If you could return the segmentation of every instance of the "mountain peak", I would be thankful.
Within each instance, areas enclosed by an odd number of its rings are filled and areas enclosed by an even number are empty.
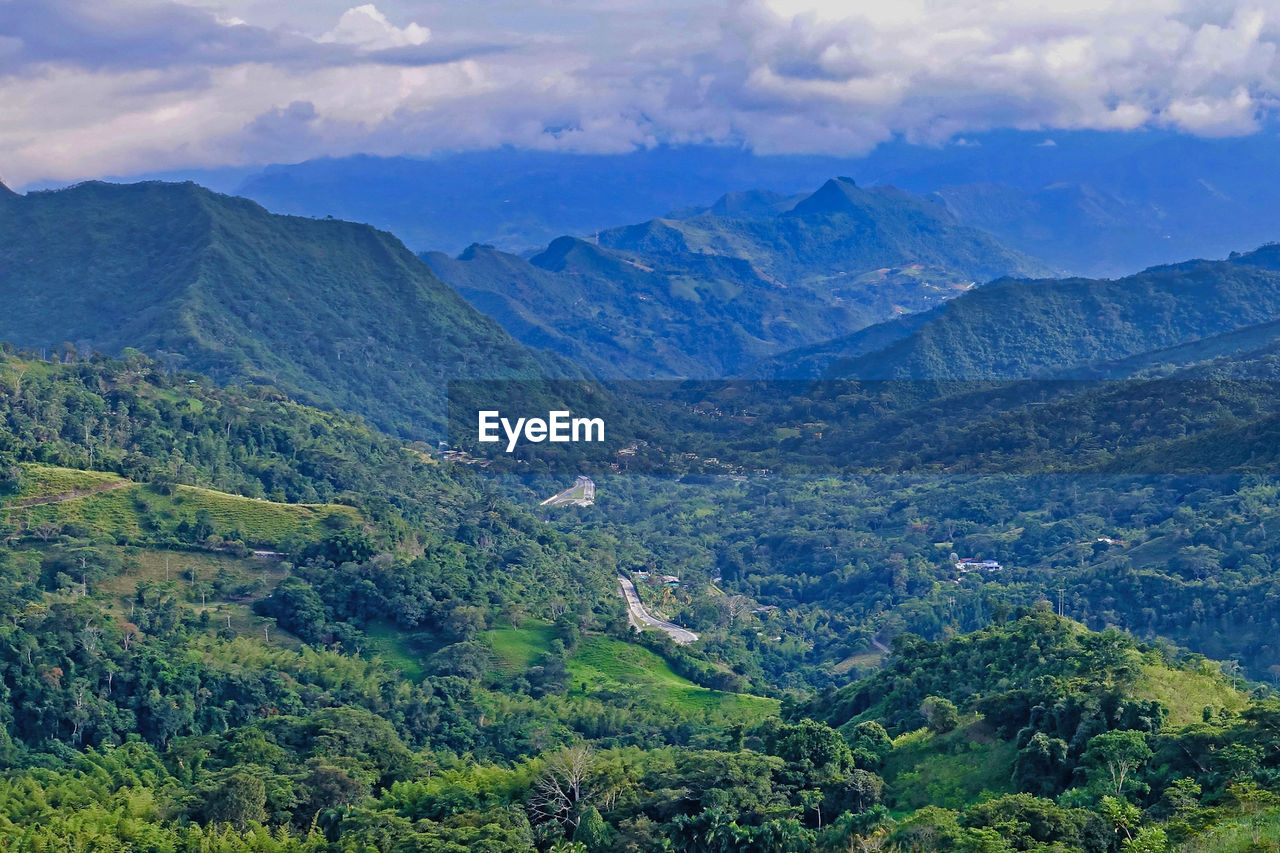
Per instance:
[[[816,191],[795,205],[793,212],[800,215],[816,215],[849,212],[864,207],[866,191],[858,187],[850,177],[836,177],[828,180]]]
[[[535,266],[554,271],[562,271],[573,256],[586,252],[592,255],[599,255],[599,250],[595,245],[580,238],[569,236],[563,236],[554,240],[540,253],[531,258],[530,262]]]
[[[791,209],[802,196],[789,196],[767,190],[732,191],[725,194],[709,207],[696,210],[696,215],[743,219],[772,218]]]
[[[498,251],[495,247],[489,244],[481,243],[472,243],[458,256],[458,260],[467,261],[474,260],[477,256],[490,253],[497,253]]]

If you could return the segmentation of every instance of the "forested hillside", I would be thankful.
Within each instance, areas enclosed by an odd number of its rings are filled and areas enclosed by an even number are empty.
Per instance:
[[[8,795],[0,835],[17,850],[73,839],[73,849],[365,850],[850,850],[1239,850],[1277,825],[1271,692],[1158,638],[1236,657],[1264,678],[1275,628],[1266,606],[1275,486],[1258,478],[1083,481],[1043,479],[693,478],[677,485],[630,475],[599,479],[596,507],[532,512],[524,492],[374,432],[357,418],[305,408],[264,387],[220,388],[197,374],[171,374],[143,356],[60,363],[23,355],[0,363],[0,450],[6,539],[0,569],[10,580],[0,650]],[[633,574],[651,605],[702,634],[692,650],[626,628],[613,569]],[[950,550],[1000,560],[1000,573],[956,572]],[[1091,626],[1126,625],[1150,644],[1051,615],[1046,595]],[[664,593],[637,572],[677,569],[682,583]],[[1229,363],[1189,368],[1230,375]]]
[[[271,215],[252,202],[215,194],[191,184],[152,183],[131,185],[87,183],[64,190],[0,198],[0,277],[4,281],[6,309],[0,316],[0,340],[39,349],[117,355],[131,347],[162,358],[172,367],[202,371],[218,380],[273,385],[307,402],[361,413],[385,430],[416,437],[439,437],[444,413],[444,385],[451,379],[535,377],[574,369],[520,346],[492,321],[472,309],[389,234],[351,223]]]
[[[752,370],[753,374],[782,378],[825,377],[920,379],[974,379],[1069,375],[1070,371],[1179,346],[1275,319],[1280,303],[1280,263],[1274,244],[1224,261],[1194,261],[1152,269],[1118,280],[996,281],[922,315],[905,318],[858,332],[845,338],[782,355]]]

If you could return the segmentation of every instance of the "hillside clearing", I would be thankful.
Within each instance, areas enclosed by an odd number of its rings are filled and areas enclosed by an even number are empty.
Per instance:
[[[180,538],[182,524],[193,530],[205,522],[210,535],[243,542],[249,546],[273,547],[292,537],[321,535],[327,519],[341,515],[358,522],[360,513],[352,507],[334,504],[287,504],[244,497],[193,486],[175,485],[165,494],[153,487],[131,482],[114,474],[30,465],[23,472],[31,482],[3,511],[8,521],[25,532],[27,538],[38,537],[45,541],[68,528],[84,528],[113,538],[120,544],[145,544]],[[23,501],[46,501],[40,502],[24,506]]]

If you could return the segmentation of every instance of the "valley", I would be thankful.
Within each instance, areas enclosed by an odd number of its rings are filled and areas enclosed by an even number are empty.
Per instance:
[[[0,853],[1280,853],[1280,2],[1239,0],[847,0],[286,3],[274,0],[0,1]]]
[[[1280,505],[1275,470],[1275,246],[1153,269],[1120,280],[1063,279],[917,197],[836,178],[803,195],[738,194],[672,217],[556,241],[526,259],[483,246],[419,261],[390,235],[343,223],[283,217],[194,187],[97,185],[10,200],[0,252],[8,289],[28,307],[8,315],[0,367],[0,680],[6,693],[0,838],[25,850],[83,837],[85,850],[144,836],[153,850],[302,851],[920,850],[1023,851],[1244,850],[1276,823],[1276,584]],[[475,408],[598,414],[609,439],[581,445],[479,443]],[[69,241],[48,224],[61,216],[111,239]]]

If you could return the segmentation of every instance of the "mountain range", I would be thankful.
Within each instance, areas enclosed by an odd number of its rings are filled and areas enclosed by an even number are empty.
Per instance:
[[[958,223],[941,205],[890,187],[863,189],[848,178],[837,178],[798,198],[762,192],[727,195],[708,208],[687,210],[682,215],[599,232],[590,240],[563,236],[527,260],[486,246],[473,246],[454,259],[438,251],[421,256],[439,276],[525,344],[552,349],[609,378],[713,377],[731,375],[779,351],[835,337],[898,315],[922,311],[995,276],[1045,274],[1047,266],[1005,247],[986,234]]]
[[[427,158],[353,156],[268,166],[150,175],[164,180],[191,179],[218,190],[252,198],[275,212],[367,222],[396,234],[416,251],[432,250],[455,254],[476,241],[523,255],[566,233],[583,238],[620,223],[674,216],[724,194],[764,190],[788,197],[833,175],[850,175],[862,186],[893,185],[919,195],[934,195],[964,224],[987,230],[1006,244],[1078,276],[1115,277],[1194,256],[1217,257],[1277,238],[1280,218],[1270,201],[1280,189],[1280,136],[1269,130],[1242,138],[1196,138],[1164,131],[1136,131],[1132,133],[1001,131],[971,135],[937,147],[890,140],[863,157],[765,155],[727,147],[665,147],[598,155],[508,150],[440,154]]]
[[[658,148],[611,156],[502,149],[442,155],[429,158],[354,156],[267,167],[251,174],[200,174],[195,180],[217,182],[220,189],[257,200],[273,211],[367,222],[391,231],[417,251],[440,250],[453,254],[478,241],[514,252],[530,251],[564,234],[584,236],[619,223],[645,220],[737,190],[756,189],[791,192],[839,173],[846,159],[818,156],[759,157],[736,148]]]

